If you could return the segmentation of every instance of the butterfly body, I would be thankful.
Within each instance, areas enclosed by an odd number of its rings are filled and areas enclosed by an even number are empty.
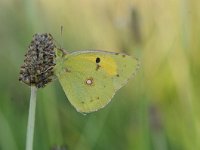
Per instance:
[[[78,51],[70,53],[66,53],[65,51],[60,49],[56,49],[56,66],[54,71],[60,82],[71,104],[75,107],[77,111],[87,113],[91,112],[96,111],[101,108],[102,108],[108,104],[114,95],[116,91],[122,87],[128,80],[132,76],[133,76],[138,66],[138,61],[135,59],[127,55],[119,53],[109,52],[104,51],[92,50]]]

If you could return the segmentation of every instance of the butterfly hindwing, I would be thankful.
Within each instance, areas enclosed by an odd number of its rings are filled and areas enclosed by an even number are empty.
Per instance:
[[[74,107],[80,112],[92,112],[104,107],[110,101],[117,90],[122,87],[133,74],[137,66],[137,62],[138,61],[127,55],[116,53],[101,51],[77,51],[70,54],[64,55],[66,56],[60,57],[61,61],[60,66],[57,66],[56,73],[61,84],[69,100]]]

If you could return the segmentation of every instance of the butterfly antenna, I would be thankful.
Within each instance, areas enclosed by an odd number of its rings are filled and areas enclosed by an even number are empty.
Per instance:
[[[62,36],[63,32],[63,27],[62,24],[60,29],[61,35],[61,42],[60,49],[62,49],[63,45],[63,34]]]
[[[61,47],[58,49],[62,49],[63,45],[63,39],[62,34],[63,30],[63,26],[61,25],[60,29],[61,39],[61,43],[54,39],[55,43],[57,43],[55,44],[59,46],[57,47]]]

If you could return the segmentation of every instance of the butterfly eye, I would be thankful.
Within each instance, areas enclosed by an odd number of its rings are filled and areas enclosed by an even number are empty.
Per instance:
[[[98,56],[96,59],[96,63],[99,63],[100,62],[100,58]]]

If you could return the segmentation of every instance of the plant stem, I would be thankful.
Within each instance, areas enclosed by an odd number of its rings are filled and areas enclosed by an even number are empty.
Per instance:
[[[26,150],[32,150],[33,148],[33,142],[34,132],[35,118],[36,102],[37,88],[35,86],[31,86],[31,95],[30,100],[29,111],[28,122],[27,129],[26,144]]]

